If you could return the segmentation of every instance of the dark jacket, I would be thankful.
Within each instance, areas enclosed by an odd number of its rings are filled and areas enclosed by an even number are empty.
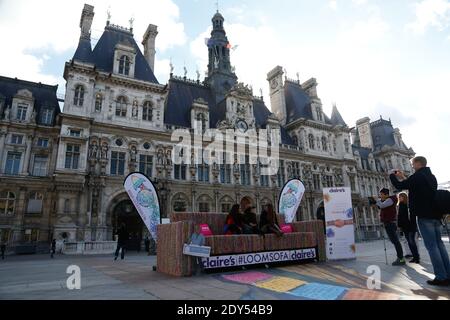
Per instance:
[[[273,217],[273,221],[270,221],[268,216],[268,212],[265,210],[263,210],[260,217],[260,228],[261,230],[264,226],[269,225],[271,226],[275,225],[279,227],[277,216],[274,212]]]
[[[384,208],[381,209],[380,214],[380,219],[382,223],[389,223],[393,222],[395,223],[397,219],[397,212],[396,208],[397,198],[396,196],[392,196],[388,198],[391,199],[393,203],[391,206]]]
[[[441,215],[439,214],[433,213],[432,206],[433,198],[437,188],[437,180],[428,167],[424,167],[417,171],[407,179],[403,181],[398,181],[397,177],[393,174],[390,175],[390,179],[395,188],[399,190],[409,190],[409,207],[411,214],[419,218],[436,219],[440,219]]]
[[[257,219],[256,215],[252,210],[252,208],[248,208],[244,211],[243,218],[243,223],[249,225],[253,224],[256,225],[257,225]]]
[[[409,231],[410,227],[409,212],[408,207],[406,203],[399,203],[398,210],[398,227],[402,229],[402,231],[407,232]]]
[[[120,228],[117,233],[118,237],[118,244],[122,245],[126,245],[126,244],[129,239],[129,234],[126,228]]]

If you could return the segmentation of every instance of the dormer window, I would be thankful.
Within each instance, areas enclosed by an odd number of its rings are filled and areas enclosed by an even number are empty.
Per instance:
[[[84,102],[84,95],[85,91],[83,86],[79,85],[78,85],[75,90],[74,103],[75,106],[82,107]]]
[[[41,123],[44,125],[51,125],[53,120],[53,110],[49,108],[44,108],[41,114]]]
[[[26,116],[28,108],[28,106],[26,105],[18,105],[17,110],[17,115],[16,119],[19,121],[24,121],[26,120]]]
[[[127,115],[127,106],[126,99],[124,96],[120,96],[117,100],[116,105],[116,116],[121,117],[126,117]]]
[[[130,70],[130,59],[128,56],[124,55],[123,54],[120,58],[119,63],[119,74],[126,75],[124,76],[129,76]]]
[[[147,121],[153,121],[153,111],[152,104],[150,101],[146,101],[143,106],[142,120]]]
[[[328,147],[327,142],[328,144],[326,137],[322,137],[321,141],[322,145],[322,150],[324,151],[328,151]]]
[[[349,150],[349,142],[346,138],[344,141],[345,152],[347,153],[351,152]]]
[[[197,120],[200,125],[201,122],[201,130],[204,131],[206,130],[206,118],[204,113],[201,113],[197,114]]]
[[[101,112],[102,108],[102,103],[103,99],[102,94],[98,93],[96,94],[95,105],[95,112]]]
[[[315,140],[313,135],[311,134],[309,134],[308,138],[309,144],[309,148],[311,149],[315,149]]]
[[[21,135],[12,135],[11,138],[11,144],[16,144],[21,145],[23,142],[23,136]]]
[[[322,112],[320,107],[317,107],[316,110],[316,117],[318,121],[323,121],[323,119]]]

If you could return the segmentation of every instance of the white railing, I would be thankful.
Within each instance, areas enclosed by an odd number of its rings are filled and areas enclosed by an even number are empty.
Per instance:
[[[115,252],[117,245],[117,241],[87,241],[85,242],[67,242],[63,243],[62,252],[63,254],[72,255],[92,255],[111,254]]]

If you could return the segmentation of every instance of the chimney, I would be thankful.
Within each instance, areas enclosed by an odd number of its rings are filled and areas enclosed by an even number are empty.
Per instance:
[[[144,56],[153,72],[154,72],[154,65],[156,49],[155,46],[155,40],[158,33],[157,28],[157,26],[150,24],[147,29],[144,35],[143,41],[142,43],[144,47]]]
[[[88,40],[90,40],[92,21],[93,23],[94,13],[94,7],[90,5],[86,4],[85,3],[82,13],[80,21],[81,34],[80,38]]]

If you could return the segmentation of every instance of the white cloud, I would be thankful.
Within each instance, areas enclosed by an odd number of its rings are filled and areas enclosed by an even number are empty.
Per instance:
[[[337,10],[338,7],[337,0],[330,0],[328,3],[328,7],[333,10]]]
[[[446,0],[423,0],[420,2],[415,4],[415,8],[416,20],[406,26],[407,30],[410,30],[417,34],[424,34],[428,28],[433,27],[437,28],[438,30],[442,30],[450,25],[450,2]]]
[[[183,45],[187,39],[184,29],[184,25],[179,20],[179,8],[170,0],[158,0],[148,1],[128,0],[125,6],[123,1],[117,0],[102,1],[98,0],[92,1],[81,0],[71,1],[43,0],[37,1],[15,0],[2,0],[0,4],[0,33],[2,37],[2,42],[9,44],[0,51],[0,68],[2,75],[22,78],[33,81],[64,84],[62,79],[42,72],[42,68],[45,61],[51,59],[53,55],[61,54],[68,50],[74,50],[77,46],[80,33],[79,26],[79,20],[84,3],[88,2],[95,6],[95,15],[92,30],[93,43],[100,37],[106,23],[106,13],[109,6],[111,7],[112,18],[111,23],[117,24],[128,27],[130,18],[135,17],[134,30],[135,37],[140,46],[140,41],[149,23],[159,25],[159,34],[157,40],[157,50],[164,51],[174,46]],[[43,49],[46,53],[44,55],[32,54]]]

